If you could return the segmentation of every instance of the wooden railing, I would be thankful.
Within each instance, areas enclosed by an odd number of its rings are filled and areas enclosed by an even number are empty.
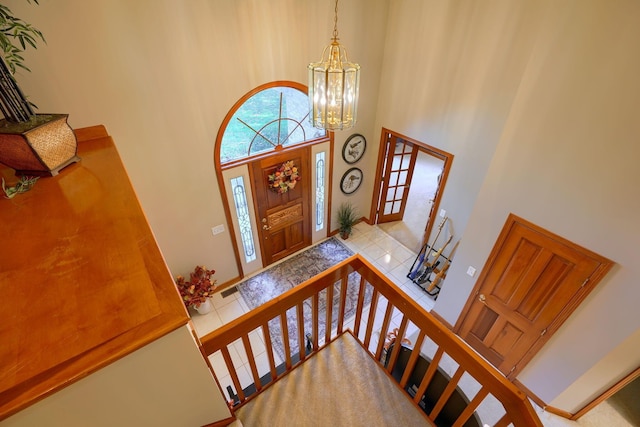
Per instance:
[[[397,310],[401,313],[397,336],[404,337],[409,327],[417,329],[417,337],[411,354],[399,384],[404,390],[419,357],[420,350],[427,337],[437,348],[413,398],[418,405],[446,354],[459,365],[448,385],[427,415],[431,421],[435,421],[465,372],[472,377],[482,386],[459,416],[454,425],[463,425],[473,414],[488,395],[495,397],[503,406],[504,414],[494,426],[543,426],[526,396],[493,367],[475,353],[468,345],[412,300],[364,259],[357,254],[350,258],[205,336],[201,339],[204,351],[208,356],[220,351],[237,394],[237,404],[242,405],[313,354],[328,344],[349,327],[355,336],[378,362],[385,356],[386,364],[379,362],[390,374],[394,368],[402,346],[394,345],[386,356],[385,338],[392,328],[392,312],[396,320]],[[243,390],[229,352],[230,345],[239,339],[243,344],[257,394],[249,396]],[[249,334],[257,330],[263,332],[270,371],[266,374],[259,374]],[[356,308],[350,319],[345,319],[348,279],[353,272],[359,273]],[[269,321],[278,321],[282,332],[281,338],[284,348],[284,359],[282,364],[276,362],[272,348],[273,331],[269,330]],[[292,309],[296,311],[297,333],[291,342],[297,342],[299,351],[292,355],[289,342],[289,334],[286,313]],[[311,330],[305,331],[303,315],[305,301],[311,305]],[[339,306],[327,303],[325,310],[320,310],[321,294],[327,302],[339,297]],[[327,330],[320,335],[319,320],[322,316]],[[383,315],[378,309],[386,303]]]

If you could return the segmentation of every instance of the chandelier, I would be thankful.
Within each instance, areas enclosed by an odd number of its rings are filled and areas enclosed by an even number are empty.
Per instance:
[[[308,64],[309,76],[309,93],[310,111],[309,120],[314,127],[331,131],[349,129],[355,125],[357,117],[357,108],[359,92],[360,65],[348,61],[346,49],[338,43],[338,32],[337,28],[338,12],[338,0],[335,3],[334,27],[332,41],[324,50],[320,62]]]

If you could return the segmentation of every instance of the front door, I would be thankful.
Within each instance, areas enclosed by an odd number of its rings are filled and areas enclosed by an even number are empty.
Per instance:
[[[461,337],[510,379],[517,374],[560,326],[612,266],[612,262],[513,215],[510,215],[464,309],[456,328]]]
[[[310,215],[310,179],[311,173],[309,157],[309,147],[288,151],[252,162],[251,167],[259,232],[264,267],[293,253],[311,244]],[[268,178],[273,175],[286,163],[295,168],[300,177],[293,187],[284,192],[273,186],[274,180]]]
[[[386,153],[384,161],[380,208],[377,222],[380,223],[402,220],[404,213],[409,192],[409,188],[418,152],[418,147],[410,142],[389,133],[386,145],[385,143]]]

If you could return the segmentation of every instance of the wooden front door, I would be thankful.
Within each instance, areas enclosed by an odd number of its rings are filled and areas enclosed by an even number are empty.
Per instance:
[[[383,170],[384,170],[382,184],[381,199],[377,222],[380,223],[402,220],[405,209],[412,177],[418,152],[418,147],[410,142],[389,133],[386,145],[385,143],[386,151]]]
[[[252,162],[251,167],[262,255],[264,267],[293,253],[311,244],[310,215],[310,179],[311,173],[308,147],[295,150],[288,151]],[[279,193],[269,186],[269,175],[274,174],[279,167],[291,160],[299,172],[301,180],[297,181],[295,187],[283,193]]]
[[[462,338],[509,378],[514,378],[517,374],[553,334],[612,266],[612,262],[513,215],[510,215],[494,247],[457,325],[456,329]]]

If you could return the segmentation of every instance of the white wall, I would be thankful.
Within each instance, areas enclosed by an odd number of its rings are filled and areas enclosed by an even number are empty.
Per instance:
[[[70,114],[69,122],[73,128],[104,124],[113,137],[173,276],[187,274],[199,263],[216,270],[217,280],[222,283],[237,276],[229,232],[213,236],[210,228],[221,223],[228,230],[214,170],[213,155],[215,138],[224,116],[238,99],[259,85],[276,80],[291,80],[307,85],[307,65],[320,59],[324,47],[331,42],[334,5],[324,0],[192,0],[185,2],[166,0],[42,0],[39,6],[11,0],[5,3],[17,14],[43,31],[48,43],[25,55],[32,73],[22,73],[18,78],[23,90],[42,112],[62,112]],[[336,142],[341,143],[356,130],[369,135],[373,122],[386,16],[387,0],[351,0],[340,3],[338,28],[341,42],[348,48],[350,58],[363,67],[358,129],[336,132]],[[370,196],[365,188],[351,198],[367,212]],[[335,174],[342,174],[347,168],[337,151]]]
[[[561,393],[560,409],[573,411],[603,385],[602,377],[620,377],[620,371],[607,371],[608,365],[594,366],[640,327],[635,305],[640,298],[640,271],[637,260],[640,227],[638,223],[640,170],[636,165],[638,157],[640,74],[640,3],[628,1],[492,1],[488,2],[392,0],[376,128],[384,126],[452,153],[456,156],[442,203],[462,241],[434,310],[454,325],[476,281],[465,274],[469,264],[481,269],[510,211],[616,261],[618,265],[522,373],[518,379],[549,404]],[[637,355],[627,354],[627,361],[636,360]]]
[[[194,341],[189,329],[182,327],[131,354],[61,390],[51,396],[0,422],[1,427],[47,426],[52,427],[102,427],[125,426],[192,427],[213,423],[231,416],[224,397],[214,381],[213,376]]]
[[[464,274],[469,264],[481,269],[510,211],[617,262],[617,266],[523,372],[519,379],[548,403],[562,393],[562,409],[568,410],[604,384],[598,363],[640,327],[635,305],[639,299],[637,249],[640,239],[637,213],[640,207],[638,144],[640,4],[633,0],[482,0],[351,0],[340,3],[339,37],[362,68],[360,121],[355,129],[336,133],[333,208],[347,198],[368,213],[381,127],[385,127],[456,155],[442,203],[462,241],[435,310],[449,322],[455,323],[475,281]],[[318,59],[331,34],[333,7],[323,0],[150,1],[100,0],[44,0],[36,7],[15,0],[7,3],[45,32],[49,44],[27,58],[33,73],[19,77],[24,89],[45,112],[69,112],[74,127],[104,123],[115,140],[173,274],[185,274],[200,262],[217,271],[222,282],[236,274],[228,233],[213,237],[209,228],[225,221],[213,167],[213,141],[221,120],[234,102],[249,90],[267,81],[283,79],[306,83],[306,64]],[[365,135],[369,144],[361,166],[365,172],[364,186],[354,196],[344,197],[338,190],[339,179],[347,168],[339,155],[342,143],[354,131]]]

